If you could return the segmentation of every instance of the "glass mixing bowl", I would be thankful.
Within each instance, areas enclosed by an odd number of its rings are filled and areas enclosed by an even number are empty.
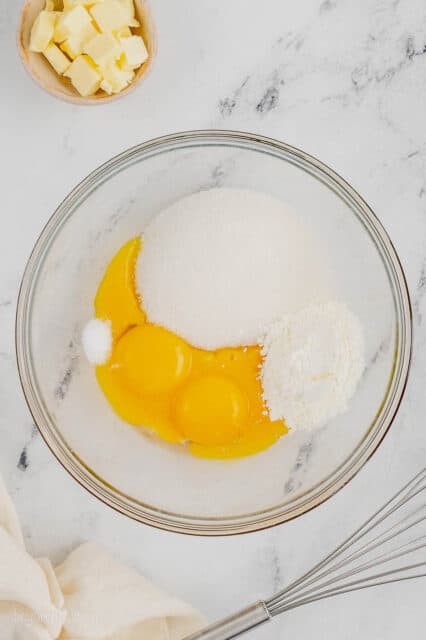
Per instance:
[[[58,207],[39,238],[26,267],[18,302],[16,341],[19,370],[26,400],[42,436],[62,465],[83,486],[111,507],[144,523],[172,531],[203,535],[222,535],[254,531],[298,516],[323,502],[349,481],[378,447],[397,412],[406,383],[410,361],[412,324],[408,291],[400,262],[387,234],[367,204],[341,177],[317,160],[288,145],[255,135],[223,131],[197,131],[163,137],[134,147],[101,166],[76,187]],[[266,451],[250,457],[228,461],[206,460],[191,457],[185,450],[143,435],[115,415],[97,385],[93,369],[82,356],[80,342],[81,327],[92,316],[94,295],[105,268],[113,254],[126,241],[141,232],[149,219],[170,203],[193,192],[220,186],[256,189],[282,199],[317,233],[327,250],[336,280],[337,298],[347,303],[364,324],[366,345],[366,369],[348,410],[317,432],[288,434]]]

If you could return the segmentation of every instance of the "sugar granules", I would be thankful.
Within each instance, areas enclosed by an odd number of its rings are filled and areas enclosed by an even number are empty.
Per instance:
[[[150,321],[171,330],[195,346],[206,349],[255,344],[264,328],[283,315],[311,303],[330,298],[329,274],[326,254],[311,231],[283,202],[269,195],[249,190],[218,188],[193,194],[178,201],[153,218],[144,231],[142,238],[142,248],[137,262],[136,279],[143,306]]]

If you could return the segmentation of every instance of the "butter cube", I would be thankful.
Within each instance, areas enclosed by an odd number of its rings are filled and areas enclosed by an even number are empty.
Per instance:
[[[70,61],[67,57],[60,49],[56,44],[52,43],[44,50],[43,54],[57,73],[62,75],[70,66]]]
[[[84,29],[80,32],[72,35],[63,42],[60,46],[63,51],[72,59],[74,59],[83,52],[85,45],[98,35],[98,32],[91,22],[84,27]]]
[[[133,0],[118,0],[118,1],[126,12],[127,20],[127,24],[132,27],[137,27],[140,23],[136,20],[135,15],[135,8]]]
[[[102,82],[101,80],[100,88],[104,91],[110,95],[114,93],[114,89],[112,85],[104,78],[103,78]]]
[[[117,0],[119,3],[123,8],[125,10],[128,17],[130,19],[135,17],[135,9],[133,0]]]
[[[84,97],[95,94],[101,85],[102,77],[93,61],[86,55],[79,55],[71,64],[64,76],[70,78],[71,82],[77,91]]]
[[[117,38],[121,38],[130,37],[133,35],[129,27],[127,26],[115,31],[114,34]]]
[[[56,15],[55,13],[43,10],[38,15],[32,27],[31,32],[29,50],[35,52],[43,52],[48,46],[53,37],[56,20]]]
[[[81,5],[86,8],[88,8],[93,5],[99,2],[103,2],[103,0],[63,0],[63,4],[64,10],[68,10],[75,7],[79,5]]]
[[[127,38],[120,38],[120,42],[123,53],[125,65],[130,68],[134,68],[138,67],[148,59],[148,53],[144,41],[140,36],[134,35]]]
[[[72,35],[77,35],[83,31],[91,22],[91,17],[87,10],[83,6],[79,5],[76,7],[62,13],[57,21],[54,36],[54,40],[59,43],[64,41]]]
[[[115,31],[127,26],[127,15],[125,10],[117,0],[104,0],[104,2],[95,5],[91,7],[90,12],[98,26],[101,32],[110,32]]]
[[[95,63],[101,67],[104,67],[118,59],[121,54],[121,50],[115,38],[110,33],[102,33],[97,35],[86,44],[84,48],[84,53],[88,54],[93,59]]]
[[[101,83],[101,88],[109,94],[118,93],[130,84],[134,76],[134,72],[121,69],[119,67],[116,63],[107,66],[103,71],[103,79]]]
[[[117,62],[118,68],[124,71],[133,71],[133,67],[127,64],[125,55],[122,53],[120,56],[120,57]]]

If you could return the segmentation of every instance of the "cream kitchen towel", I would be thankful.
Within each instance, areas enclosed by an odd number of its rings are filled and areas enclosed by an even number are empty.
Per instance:
[[[92,543],[84,544],[72,552],[60,566],[54,568],[48,559],[34,560],[26,551],[20,526],[14,506],[0,477],[0,640],[179,640],[196,631],[205,624],[203,619],[192,607],[158,589],[135,571],[117,562],[103,549]]]

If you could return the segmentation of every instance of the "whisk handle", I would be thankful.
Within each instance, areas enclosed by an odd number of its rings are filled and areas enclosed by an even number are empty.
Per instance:
[[[185,640],[229,640],[238,636],[252,629],[265,622],[269,621],[271,617],[264,602],[259,600],[253,605],[215,623],[184,639]]]

